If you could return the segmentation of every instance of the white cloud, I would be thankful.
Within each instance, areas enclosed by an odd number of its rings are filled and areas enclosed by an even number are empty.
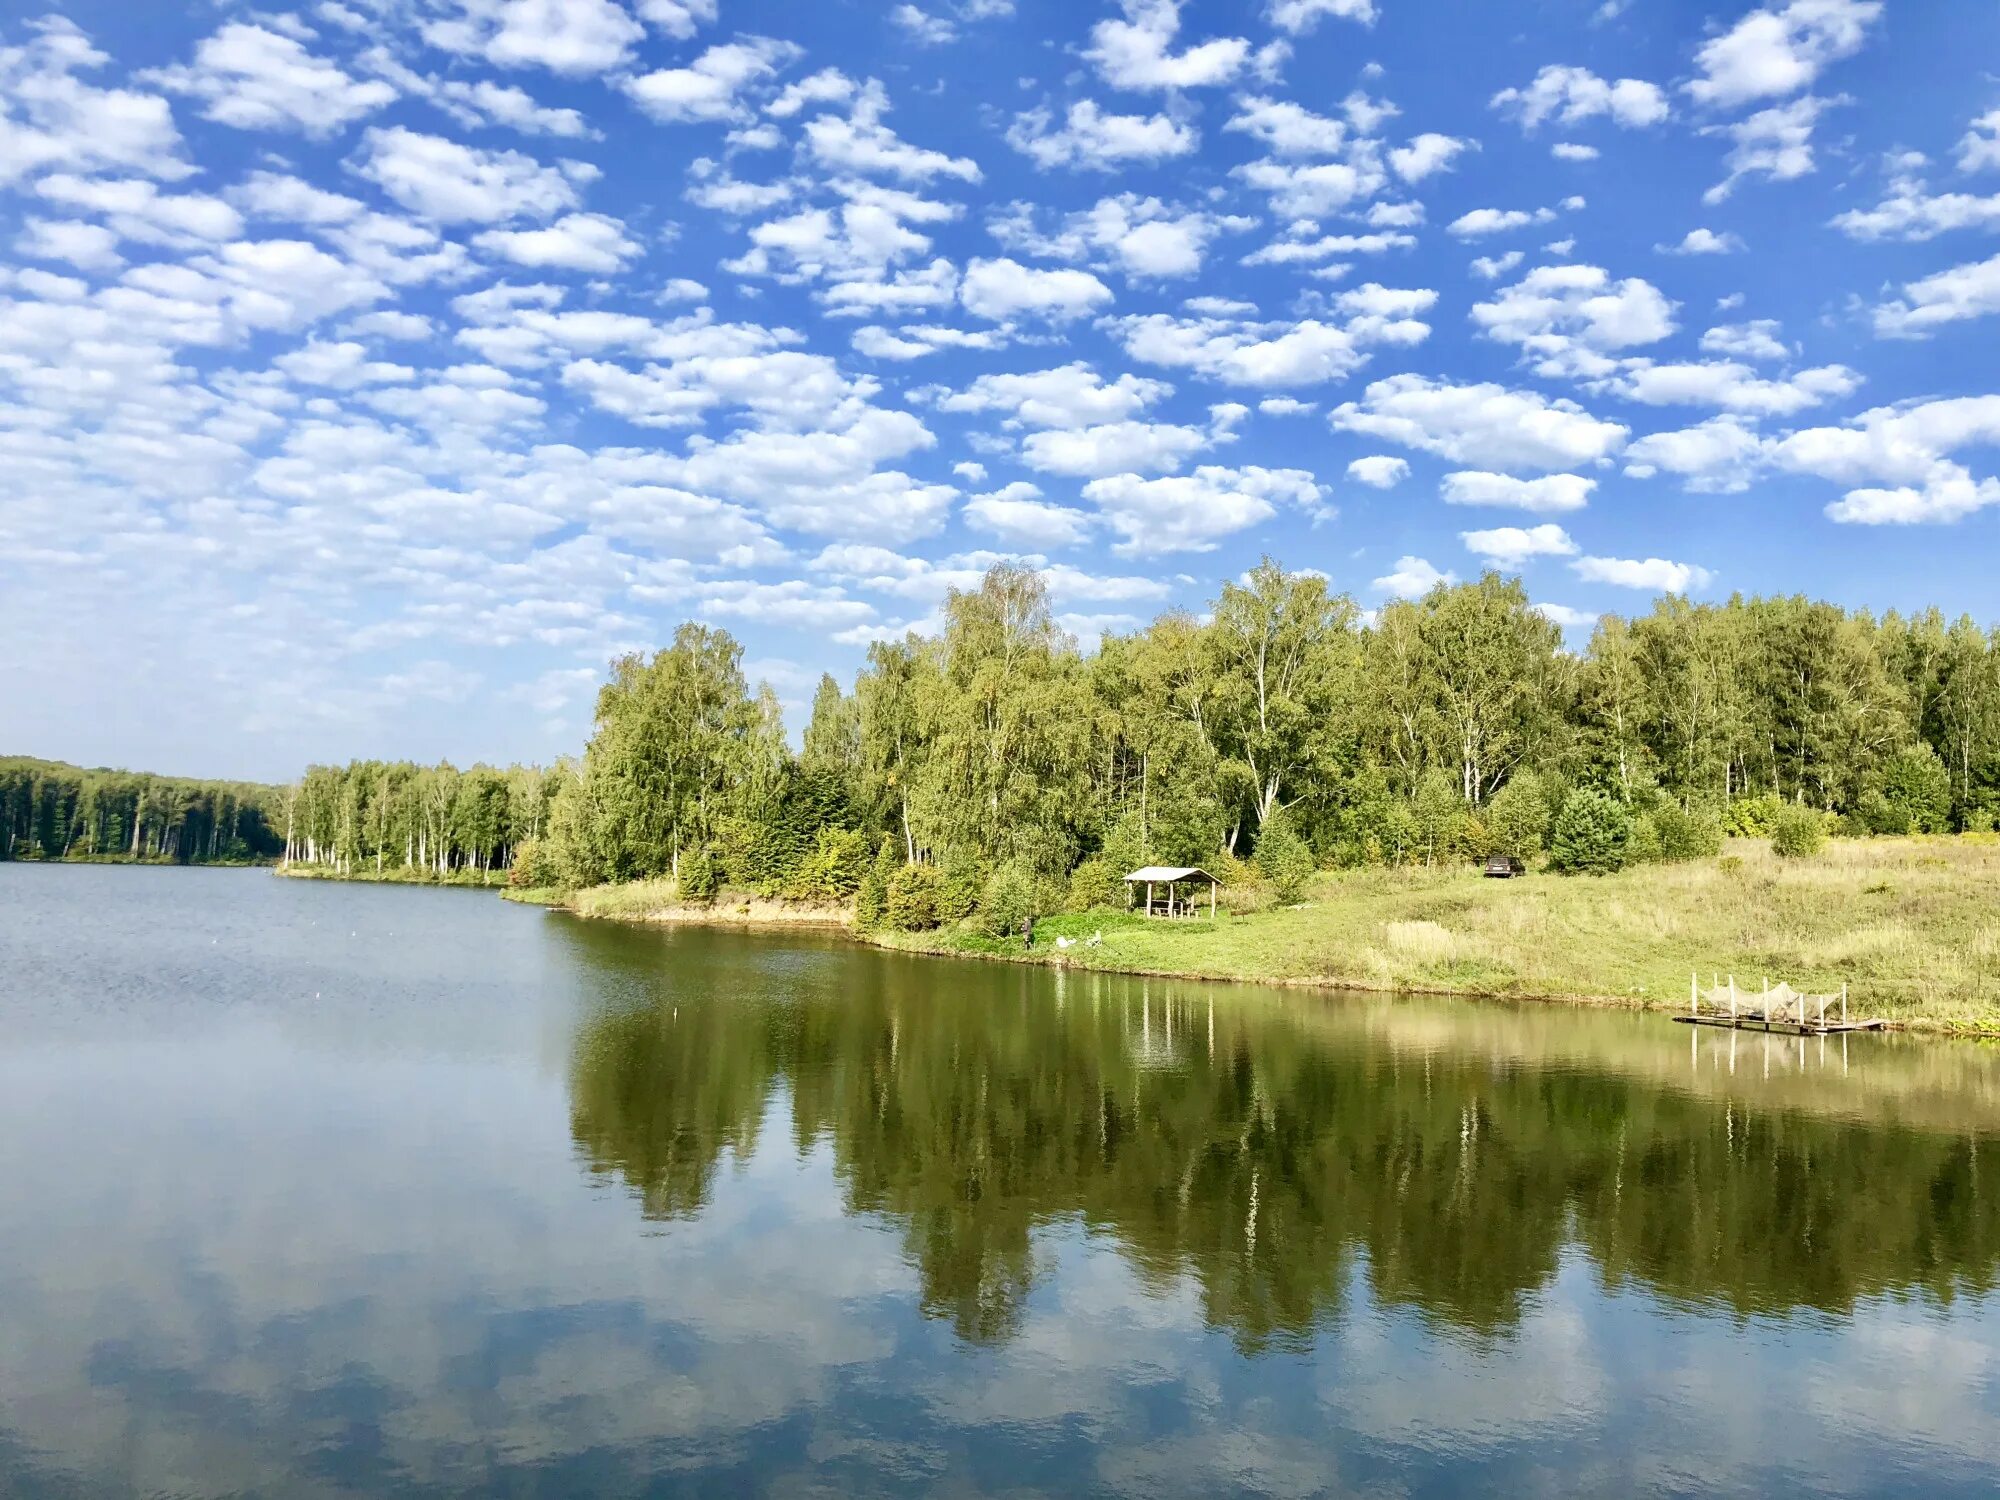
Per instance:
[[[1424,558],[1405,554],[1398,559],[1391,573],[1373,580],[1372,587],[1393,597],[1415,599],[1423,596],[1439,585],[1454,585],[1458,580],[1455,573],[1438,569]]]
[[[2000,395],[1948,399],[1869,410],[1845,426],[1801,429],[1768,446],[1765,458],[1776,467],[1858,487],[1827,507],[1827,514],[1836,521],[1866,524],[1952,521],[2000,501],[2000,478],[1977,479],[1948,455],[1963,447],[2000,445]]]
[[[965,522],[1010,544],[1045,549],[1058,549],[1083,545],[1090,537],[1094,519],[1086,512],[1045,501],[1036,485],[1018,481],[991,493],[974,495],[963,508]]]
[[[1145,479],[1131,473],[1092,480],[1082,491],[1122,539],[1113,550],[1126,555],[1155,555],[1180,551],[1211,551],[1224,538],[1270,518],[1280,503],[1316,508],[1324,494],[1311,475],[1302,470],[1201,466],[1191,474]]]
[[[980,376],[967,389],[938,398],[939,409],[956,413],[1003,413],[1009,426],[1024,425],[1041,428],[1076,428],[1126,420],[1173,393],[1170,384],[1126,373],[1106,383],[1088,363],[1080,362],[1032,373],[999,373]]]
[[[1787,415],[1852,394],[1861,385],[1861,377],[1847,366],[1833,365],[1808,369],[1779,379],[1760,378],[1749,367],[1733,361],[1693,361],[1659,364],[1643,360],[1624,361],[1615,375],[1592,383],[1591,388],[1648,405],[1707,405],[1733,412],[1760,415]]]
[[[1177,54],[1169,50],[1179,30],[1181,0],[1121,0],[1125,18],[1101,20],[1092,30],[1092,45],[1083,53],[1110,86],[1130,90],[1179,89],[1212,86],[1228,82],[1242,70],[1249,57],[1249,43],[1241,37],[1217,38],[1196,44]]]
[[[1974,120],[1959,144],[1956,163],[1960,171],[1969,172],[2000,168],[2000,109],[1995,109]]]
[[[660,69],[627,79],[622,86],[649,116],[664,123],[738,121],[747,117],[748,107],[741,95],[801,54],[793,43],[758,37],[742,37],[735,41],[710,47],[688,67]]]
[[[1518,282],[1471,308],[1471,319],[1489,339],[1519,345],[1544,375],[1607,373],[1606,352],[1657,342],[1675,332],[1674,307],[1654,285],[1637,276],[1614,282],[1602,268],[1584,265],[1539,266]]]
[[[119,235],[100,225],[72,220],[56,221],[30,217],[13,243],[15,252],[23,258],[63,262],[82,270],[107,271],[124,264],[118,251]]]
[[[1583,580],[1668,594],[1685,594],[1693,590],[1707,587],[1714,577],[1707,569],[1695,565],[1655,558],[1630,560],[1586,555],[1575,560],[1570,566]]]
[[[1491,108],[1516,115],[1524,129],[1531,132],[1549,120],[1568,127],[1603,115],[1624,128],[1640,128],[1660,123],[1671,113],[1664,91],[1650,82],[1628,78],[1608,81],[1581,67],[1546,65],[1526,87],[1505,89],[1491,97]]]
[[[1525,257],[1521,250],[1513,250],[1496,257],[1476,257],[1470,264],[1471,273],[1485,280],[1495,280],[1519,266]]]
[[[967,266],[960,288],[960,300],[970,313],[998,322],[1023,314],[1055,322],[1068,321],[1084,315],[1113,299],[1110,289],[1094,275],[1075,269],[1042,270],[1026,267],[1010,258],[975,259]]]
[[[1545,208],[1534,211],[1481,208],[1466,212],[1447,225],[1447,232],[1461,238],[1477,238],[1513,230],[1530,224],[1548,222],[1554,218],[1553,211]]]
[[[1579,550],[1565,530],[1551,522],[1527,528],[1508,527],[1460,532],[1460,537],[1469,550],[1485,559],[1503,566],[1516,567],[1533,558],[1547,556],[1574,556]]]
[[[1343,151],[1348,137],[1346,121],[1312,113],[1294,102],[1255,95],[1238,98],[1236,113],[1225,123],[1224,130],[1249,134],[1280,155],[1334,155]]]
[[[603,72],[622,64],[644,31],[615,0],[458,0],[459,14],[432,21],[423,27],[424,39],[444,51],[482,56],[496,66],[507,68],[537,66],[572,75]],[[697,1],[693,5],[661,7],[661,15],[709,10]],[[669,24],[670,34],[683,35]]]
[[[957,38],[957,31],[949,20],[928,13],[909,3],[902,3],[889,13],[891,20],[919,45],[932,46],[949,44]]]
[[[928,182],[942,175],[974,183],[980,180],[981,171],[975,162],[907,144],[881,122],[887,107],[886,92],[872,80],[857,96],[848,119],[825,113],[807,122],[804,133],[812,155],[829,168],[866,173],[886,173],[909,181]]]
[[[412,368],[390,362],[370,360],[365,345],[351,341],[324,341],[314,339],[273,362],[292,379],[307,384],[342,390],[350,390],[370,385],[408,383],[416,373]]]
[[[1595,626],[1600,616],[1594,613],[1555,603],[1538,602],[1532,606],[1539,613],[1565,630]]]
[[[1689,489],[1699,492],[1737,492],[1747,488],[1763,458],[1764,445],[1755,428],[1738,417],[1725,414],[1685,429],[1650,434],[1633,442],[1625,452],[1627,475],[1645,479],[1662,470],[1682,477]]]
[[[1461,462],[1497,471],[1517,467],[1555,471],[1606,459],[1625,442],[1627,428],[1595,418],[1575,403],[1489,383],[1459,384],[1415,374],[1402,374],[1371,383],[1360,402],[1347,402],[1329,414],[1335,429],[1363,433]]]
[[[1380,490],[1392,489],[1410,475],[1410,467],[1407,460],[1396,456],[1372,455],[1351,461],[1346,468],[1347,477],[1356,482]]]
[[[1959,229],[2000,227],[2000,193],[1983,196],[1961,193],[1932,194],[1923,179],[1904,171],[1893,176],[1888,193],[1875,208],[1844,211],[1829,222],[1852,238],[1867,241],[1887,240],[1926,241],[1941,233]]]
[[[72,212],[95,214],[105,219],[112,231],[124,239],[175,247],[227,241],[241,235],[244,223],[236,210],[223,200],[199,193],[161,193],[152,182],[139,179],[81,178],[67,174],[52,174],[36,184],[37,195]]]
[[[635,7],[641,17],[668,36],[680,40],[691,38],[700,24],[713,24],[717,18],[717,0],[635,0]]]
[[[1374,0],[1267,0],[1265,15],[1275,28],[1291,34],[1301,34],[1311,31],[1323,17],[1331,17],[1355,21],[1369,26],[1378,18]]]
[[[529,134],[569,138],[595,138],[598,134],[576,109],[544,107],[522,88],[482,79],[474,81],[431,79],[422,82],[445,109],[464,124],[499,124]]]
[[[1777,337],[1780,325],[1775,319],[1757,319],[1738,324],[1719,325],[1706,331],[1701,338],[1701,347],[1705,352],[1742,358],[1770,360],[1784,359],[1790,352]]]
[[[1810,138],[1820,115],[1829,107],[1845,101],[1806,95],[1788,104],[1763,110],[1729,126],[1718,128],[1735,143],[1725,158],[1728,176],[1703,194],[1703,202],[1712,205],[1727,200],[1740,180],[1750,176],[1762,176],[1774,181],[1790,181],[1816,170]]]
[[[1182,425],[1129,420],[1073,429],[1052,429],[1031,433],[1021,441],[1021,462],[1035,471],[1069,477],[1098,477],[1126,472],[1139,473],[1169,472],[1179,469],[1183,460],[1216,442],[1217,434]]]
[[[1701,75],[1685,85],[1687,93],[1700,104],[1721,109],[1764,98],[1787,95],[1812,84],[1823,68],[1860,50],[1867,28],[1883,10],[1879,0],[1794,0],[1780,8],[1752,10],[1729,31],[1706,42],[1695,56]]]
[[[991,233],[1006,247],[1037,256],[1087,262],[1137,277],[1176,278],[1199,272],[1209,243],[1219,235],[1251,227],[1255,221],[1169,206],[1156,198],[1125,194],[1101,199],[1094,207],[1067,215],[1053,233],[1042,233],[1036,226],[1033,206],[1018,202],[988,221]]]
[[[1597,160],[1601,154],[1597,148],[1584,144],[1572,142],[1556,142],[1551,145],[1550,152],[1555,159],[1572,162],[1585,162]],[[1549,608],[1560,608],[1560,606],[1549,606]]]
[[[1110,172],[1128,162],[1154,162],[1191,153],[1199,140],[1194,129],[1166,115],[1121,115],[1104,113],[1094,101],[1085,99],[1071,105],[1061,128],[1051,129],[1051,117],[1047,110],[1031,110],[1018,115],[1006,134],[1008,144],[1044,168],[1066,167]]]
[[[642,250],[639,244],[628,237],[621,222],[599,214],[571,214],[545,227],[521,231],[493,230],[479,234],[473,241],[480,249],[523,266],[538,268],[564,268],[598,274],[613,274]]]
[[[109,61],[70,20],[52,15],[29,26],[30,38],[23,46],[0,48],[0,187],[41,171],[133,171],[164,180],[179,180],[192,171],[181,157],[181,140],[167,102],[159,96],[123,89],[97,89],[75,76]]]
[[[1448,170],[1460,154],[1474,145],[1469,141],[1434,132],[1417,135],[1406,146],[1392,149],[1386,154],[1391,167],[1404,182],[1418,182],[1441,171]]]
[[[2000,312],[2000,254],[1988,260],[1960,265],[1903,285],[1902,296],[1874,308],[1874,328],[1880,336],[1896,338],[1926,338],[1943,325]]]
[[[1384,169],[1372,151],[1351,161],[1301,163],[1265,160],[1249,163],[1234,169],[1233,174],[1254,188],[1269,195],[1273,211],[1288,218],[1316,218],[1342,211],[1382,190],[1388,180]]]
[[[382,80],[355,81],[334,64],[310,53],[294,38],[252,23],[230,22],[197,46],[193,65],[161,69],[154,76],[163,87],[203,100],[205,118],[243,129],[275,130],[296,129],[313,136],[326,136],[393,101],[397,90]]]
[[[355,170],[404,207],[440,223],[494,223],[521,216],[546,218],[576,205],[576,193],[567,175],[511,150],[488,151],[399,127],[371,128],[364,137],[363,154]]]
[[[1736,253],[1746,249],[1743,241],[1732,232],[1717,233],[1704,227],[1691,229],[1677,244],[1654,246],[1659,253],[1681,255],[1716,255]]]
[[[1458,471],[1445,476],[1440,494],[1447,504],[1512,507],[1542,514],[1566,513],[1586,507],[1597,480],[1562,472],[1529,479],[1485,471]]]
[[[1115,329],[1130,356],[1152,364],[1195,369],[1225,383],[1269,388],[1312,384],[1340,378],[1359,366],[1365,358],[1343,330],[1310,319],[1295,325],[1251,324],[1225,319],[1178,319],[1164,313],[1119,319]]]

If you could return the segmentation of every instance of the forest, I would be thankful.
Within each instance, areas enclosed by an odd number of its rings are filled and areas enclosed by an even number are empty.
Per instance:
[[[614,662],[584,754],[545,771],[362,766],[314,769],[287,806],[291,857],[360,872],[375,864],[510,870],[514,884],[571,888],[665,878],[696,902],[725,886],[792,899],[856,904],[861,920],[918,929],[974,915],[1117,900],[1121,873],[1143,862],[1202,864],[1227,879],[1299,880],[1316,868],[1445,863],[1502,851],[1571,871],[1716,853],[1726,835],[1773,835],[1808,852],[1823,836],[1991,830],[2000,807],[2000,642],[1969,618],[1873,616],[1796,596],[1703,603],[1667,596],[1638,618],[1605,615],[1579,654],[1512,579],[1493,574],[1366,612],[1312,573],[1264,561],[1197,614],[1176,611],[1085,653],[1058,625],[1041,575],[1006,564],[944,602],[939,633],[876,643],[851,688],[824,676],[796,748],[771,689],[746,681],[740,645],[724,630],[689,622],[663,650]]]
[[[346,878],[413,878],[478,882],[498,877],[514,865],[517,850],[543,837],[558,779],[555,773],[521,765],[502,770],[478,764],[462,772],[448,763],[423,768],[408,762],[356,761],[344,767],[314,766],[282,796],[279,812],[283,860],[293,872],[325,873]]]
[[[264,862],[278,857],[283,843],[272,827],[273,813],[284,795],[279,788],[255,784],[181,779],[115,770],[93,769],[23,757],[0,757],[0,860],[82,860],[204,864]]]

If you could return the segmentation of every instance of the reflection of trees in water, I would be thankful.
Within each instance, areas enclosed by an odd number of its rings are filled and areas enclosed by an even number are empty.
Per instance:
[[[1133,981],[1070,978],[1060,999],[1043,973],[918,966],[861,954],[829,961],[834,979],[764,999],[740,991],[729,999],[672,998],[604,1013],[583,1029],[572,1080],[574,1133],[592,1168],[624,1176],[652,1215],[691,1215],[703,1206],[720,1153],[749,1150],[774,1082],[789,1084],[797,1143],[829,1140],[851,1207],[898,1223],[920,1275],[924,1307],[972,1340],[1000,1339],[1016,1327],[1033,1280],[1035,1229],[1068,1218],[1114,1239],[1151,1287],[1191,1278],[1208,1318],[1250,1348],[1303,1337],[1338,1305],[1358,1252],[1376,1295],[1477,1332],[1504,1332],[1552,1276],[1565,1241],[1580,1243],[1608,1281],[1751,1313],[1846,1308],[1876,1289],[1924,1290],[1940,1298],[1991,1284],[2000,1242],[2000,1183],[1970,1141],[1696,1098],[1608,1070],[1539,1069],[1480,1050],[1400,1051],[1354,1026],[1300,1024],[1300,1017],[1179,986],[1164,996]]]

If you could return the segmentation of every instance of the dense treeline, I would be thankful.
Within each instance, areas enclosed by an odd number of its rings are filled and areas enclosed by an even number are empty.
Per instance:
[[[945,602],[939,634],[876,644],[850,692],[823,678],[799,754],[788,747],[771,694],[749,690],[737,643],[718,630],[688,624],[665,651],[616,663],[582,762],[563,767],[548,829],[523,874],[572,886],[669,875],[697,899],[723,881],[796,896],[859,897],[861,916],[917,926],[958,919],[1023,889],[1082,902],[1116,893],[1116,875],[1142,861],[1222,865],[1254,854],[1268,875],[1296,866],[1442,861],[1502,849],[1578,870],[1713,851],[1725,833],[1772,833],[1805,849],[1826,829],[1857,834],[1990,828],[2000,804],[2000,644],[1970,619],[1874,617],[1799,597],[1702,604],[1671,596],[1637,619],[1606,616],[1578,656],[1514,581],[1495,575],[1385,606],[1371,619],[1317,576],[1265,563],[1223,589],[1206,618],[1175,612],[1086,656],[1056,625],[1040,575],[1007,565]]]
[[[538,768],[517,766],[502,770],[478,764],[462,772],[448,763],[428,768],[402,762],[356,761],[344,767],[316,766],[283,793],[280,817],[284,862],[344,876],[480,877],[510,868],[517,848],[543,835],[556,783],[553,774]]]
[[[276,857],[282,845],[272,826],[272,814],[282,794],[273,786],[215,781],[196,781],[106,769],[93,769],[23,757],[0,758],[0,860],[129,860],[188,864],[256,862]]]

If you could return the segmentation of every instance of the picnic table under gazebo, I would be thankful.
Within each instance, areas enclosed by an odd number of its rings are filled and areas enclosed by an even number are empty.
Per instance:
[[[1204,885],[1207,893],[1207,915],[1213,920],[1216,908],[1216,890],[1220,883],[1216,877],[1197,867],[1148,866],[1133,871],[1123,878],[1128,890],[1128,906],[1136,902],[1140,888],[1144,887],[1144,913],[1148,916],[1185,917],[1201,915],[1199,898]],[[1164,897],[1157,894],[1164,887]]]

